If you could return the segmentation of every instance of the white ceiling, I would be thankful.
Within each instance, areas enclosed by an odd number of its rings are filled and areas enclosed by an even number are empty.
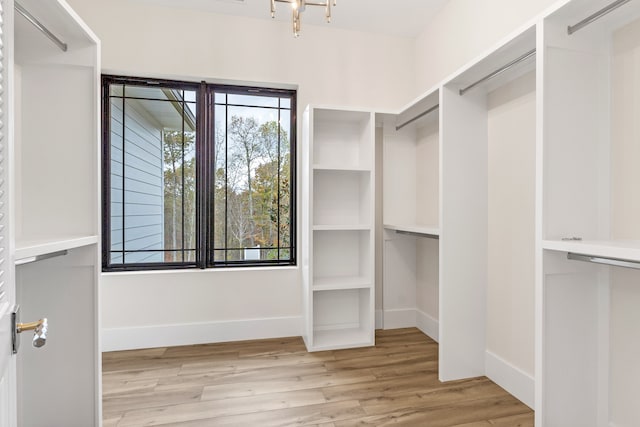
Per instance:
[[[332,22],[328,24],[324,22],[324,7],[308,6],[302,16],[302,30],[304,35],[304,25],[328,25],[339,28],[411,37],[417,36],[429,20],[448,0],[337,0],[337,5],[332,12]],[[270,19],[270,0],[136,0],[154,4],[213,12],[217,13],[266,19]],[[276,3],[276,19],[291,21],[291,7],[284,3]]]

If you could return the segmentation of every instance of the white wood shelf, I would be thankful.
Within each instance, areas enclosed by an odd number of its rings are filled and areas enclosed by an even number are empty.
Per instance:
[[[331,171],[340,171],[361,172],[371,172],[371,168],[359,166],[338,165],[324,164],[314,164],[313,167],[314,170]]]
[[[627,260],[640,262],[640,240],[589,240],[579,241],[573,240],[569,241],[557,240],[543,240],[542,249],[564,252],[569,252],[598,257],[622,259]]]
[[[372,287],[372,280],[363,276],[345,276],[343,277],[318,277],[314,278],[313,290],[316,291],[344,290],[349,289],[368,289]]]
[[[415,234],[423,235],[426,237],[440,237],[440,228],[436,227],[425,226],[413,224],[401,224],[403,225],[395,224],[384,224],[384,229]]]
[[[331,350],[371,346],[375,344],[370,338],[371,335],[369,329],[357,328],[348,329],[320,330],[314,331],[314,350],[316,351]]]
[[[313,228],[314,231],[366,231],[371,230],[371,225],[361,224],[339,224],[335,225],[314,225]]]
[[[94,235],[85,236],[58,238],[35,239],[21,240],[16,240],[15,257],[16,261],[27,258],[49,254],[65,250],[69,250],[86,246],[98,243],[98,236]]]

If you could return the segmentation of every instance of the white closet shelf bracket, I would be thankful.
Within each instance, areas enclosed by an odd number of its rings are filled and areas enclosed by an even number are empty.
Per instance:
[[[536,49],[533,49],[517,58],[498,69],[483,77],[475,82],[464,88],[459,90],[459,95],[462,96],[468,91],[472,89],[480,84],[493,78],[505,72],[513,67],[518,64],[528,59],[536,54]]]
[[[640,269],[640,262],[636,261],[614,258],[587,255],[568,252],[567,255],[567,259],[571,260],[582,261],[600,264],[636,269]]]
[[[574,25],[567,27],[567,34],[571,35],[576,32],[585,27],[604,16],[623,5],[629,2],[631,0],[617,0],[582,20]]]
[[[22,6],[17,2],[15,2],[14,5],[16,11],[31,23],[31,24],[45,35],[57,46],[64,52],[66,52],[69,46],[61,40],[55,35],[45,26]]]
[[[55,257],[67,255],[69,251],[65,250],[60,251],[29,257],[19,259],[15,261],[15,265],[21,265],[36,262]]]
[[[436,105],[417,115],[412,118],[401,124],[396,126],[396,131],[398,131],[406,126],[423,117],[439,109],[439,104],[436,104]]]

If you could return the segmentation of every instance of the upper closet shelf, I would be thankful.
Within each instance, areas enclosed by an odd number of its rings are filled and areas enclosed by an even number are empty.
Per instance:
[[[372,168],[368,167],[342,165],[322,164],[314,164],[313,167],[314,170],[338,171],[343,171],[366,172],[370,172]]]
[[[401,233],[421,235],[425,237],[433,237],[437,238],[440,236],[440,232],[439,228],[435,227],[431,227],[413,224],[411,225],[384,224],[384,228],[388,230],[392,230]]]
[[[16,241],[15,257],[16,262],[29,258],[41,256],[63,251],[82,247],[98,243],[98,236],[94,235],[82,236],[71,238],[56,239],[52,238],[45,239],[19,240]]]
[[[565,252],[589,256],[633,261],[634,262],[640,262],[640,241],[636,240],[543,240],[543,249]]]

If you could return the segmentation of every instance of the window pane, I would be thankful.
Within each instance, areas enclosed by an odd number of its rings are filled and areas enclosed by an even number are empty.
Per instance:
[[[184,91],[162,88],[146,88],[125,86],[125,98],[111,98],[111,175],[110,179],[111,195],[111,261],[127,264],[195,261],[196,231],[196,173],[195,168],[196,106],[183,101]],[[132,99],[128,97],[131,93],[159,99]]]
[[[279,248],[291,246],[289,229],[291,212],[290,148],[289,137],[291,111],[277,108],[265,108],[264,105],[277,106],[280,100],[277,96],[272,97],[228,94],[229,102],[238,102],[246,105],[217,105],[215,113],[216,155],[216,194],[214,205],[216,230],[215,249],[227,249],[226,257],[214,252],[214,262],[246,261],[251,262],[288,260],[290,253]]]
[[[214,151],[215,159],[214,170],[215,176],[214,183],[215,187],[214,192],[214,222],[213,226],[214,234],[214,240],[213,245],[215,249],[224,249],[226,246],[226,217],[227,203],[226,199],[227,185],[226,154],[226,110],[225,106],[216,106],[214,112],[215,121],[214,144]],[[216,252],[216,261],[225,261],[225,257],[224,252]]]
[[[232,105],[252,106],[261,107],[269,107],[278,108],[278,98],[267,96],[244,95],[234,94],[228,94],[228,103]]]

